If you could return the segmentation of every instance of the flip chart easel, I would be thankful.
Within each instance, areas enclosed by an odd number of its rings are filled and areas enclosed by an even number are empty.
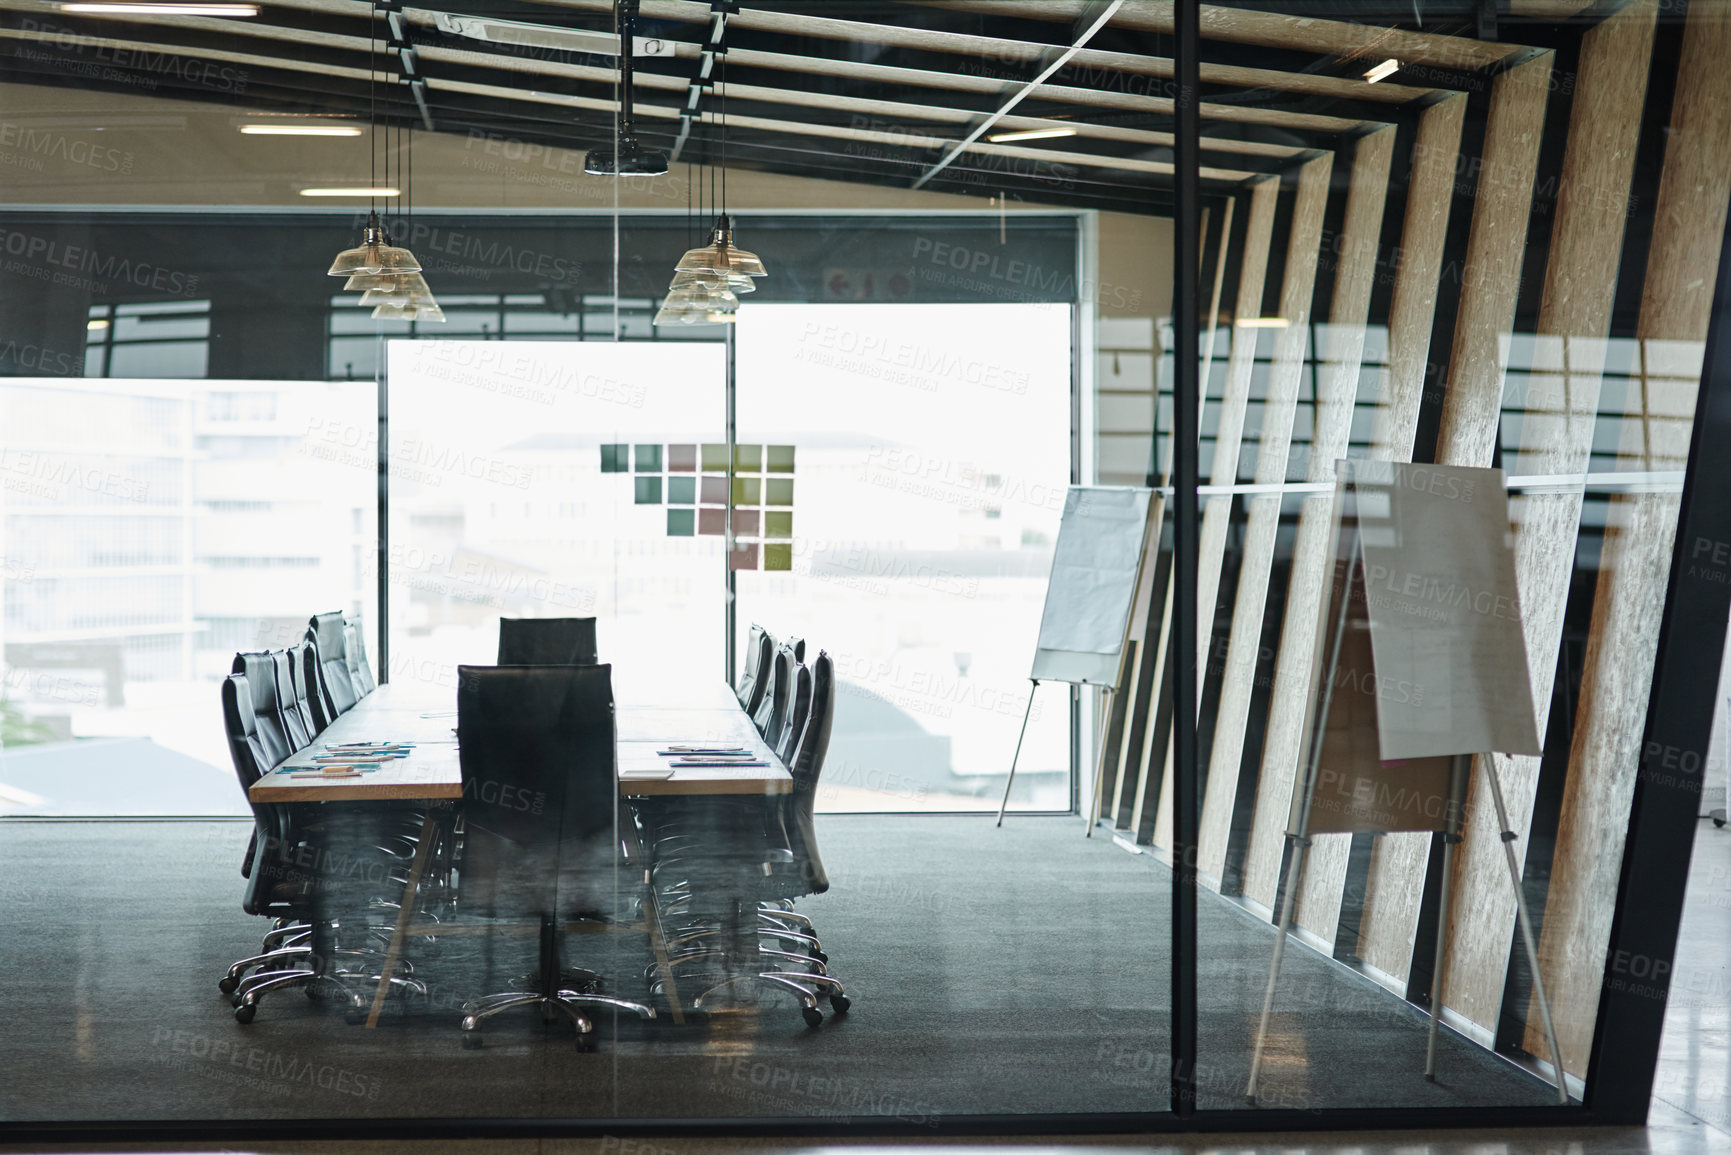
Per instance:
[[[1032,685],[997,820],[1002,826],[1033,702],[1033,693],[1043,681],[1096,686],[1109,695],[1116,692],[1123,679],[1123,658],[1131,624],[1133,604],[1149,552],[1149,538],[1154,521],[1151,489],[1140,487],[1072,486],[1066,494],[1030,680]],[[1097,743],[1096,772],[1087,830],[1089,837],[1100,806],[1101,776],[1098,763],[1103,743]],[[1110,719],[1110,706],[1102,715],[1102,735]]]
[[[1485,772],[1516,898],[1517,919],[1554,1067],[1559,1103],[1568,1104],[1561,1055],[1546,994],[1494,754],[1541,754],[1532,702],[1509,532],[1507,499],[1501,470],[1344,460],[1339,462],[1332,523],[1336,579],[1319,617],[1304,771],[1294,795],[1287,830],[1289,862],[1272,961],[1257,1032],[1245,1097],[1254,1104],[1275,993],[1312,834],[1428,831],[1442,835],[1443,849],[1425,1073],[1435,1079],[1455,847],[1462,841],[1468,787],[1475,754]]]

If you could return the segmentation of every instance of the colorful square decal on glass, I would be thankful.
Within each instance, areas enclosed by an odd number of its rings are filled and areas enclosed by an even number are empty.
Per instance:
[[[791,543],[765,543],[763,547],[763,569],[767,571],[791,571],[792,548]]]
[[[667,468],[669,472],[696,472],[698,450],[695,444],[669,444],[667,448]]]
[[[737,444],[735,448],[734,467],[737,472],[752,473],[762,472],[762,445]]]
[[[791,506],[793,502],[793,490],[794,482],[792,478],[770,478],[765,481],[765,497],[764,504],[771,506]]]
[[[792,511],[777,511],[771,510],[764,513],[764,530],[762,536],[771,539],[792,539]]]
[[[701,464],[704,471],[724,472],[728,470],[730,458],[727,444],[704,444],[701,448]]]
[[[738,506],[758,506],[761,502],[761,481],[757,478],[746,478],[736,477],[733,482],[732,491],[734,504]]]
[[[765,472],[772,473],[794,473],[795,459],[795,447],[790,445],[781,446],[775,445],[766,446]]]
[[[728,489],[726,477],[704,476],[701,480],[701,503],[708,505],[727,505],[727,495]]]
[[[629,472],[629,467],[628,455],[630,446],[618,444],[604,444],[600,447],[601,453],[601,471],[605,473],[614,472]]]
[[[678,505],[690,505],[696,502],[697,477],[669,476],[667,480],[667,504]]]
[[[733,529],[736,537],[742,537],[755,538],[760,536],[759,529],[760,513],[755,509],[735,509],[733,520]]]
[[[736,542],[730,557],[730,568],[736,570],[755,570],[759,568],[759,546],[755,543],[742,543]]]
[[[698,535],[724,535],[726,528],[726,510],[719,508],[699,508],[698,513]]]
[[[683,509],[669,508],[667,512],[667,536],[694,536],[695,511],[691,509]]]
[[[662,446],[658,444],[639,444],[634,447],[635,473],[658,473],[662,471]]]
[[[639,476],[635,478],[635,504],[660,504],[662,496],[661,476],[655,476]]]

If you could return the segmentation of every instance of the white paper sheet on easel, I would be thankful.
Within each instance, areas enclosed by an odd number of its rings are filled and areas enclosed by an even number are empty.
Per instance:
[[[1340,462],[1343,478],[1350,480],[1355,500],[1374,663],[1380,752],[1383,760],[1490,751],[1514,754],[1541,754],[1534,712],[1503,475],[1496,469],[1355,460]]]
[[[1072,487],[1066,495],[1031,677],[1038,680],[1111,684],[1115,681],[1125,631],[1134,601],[1151,496],[1149,489],[1129,487]]]

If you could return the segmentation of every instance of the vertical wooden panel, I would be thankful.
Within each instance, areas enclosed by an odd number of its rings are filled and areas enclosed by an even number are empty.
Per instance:
[[[1553,54],[1547,50],[1498,75],[1493,83],[1473,214],[1461,284],[1437,456],[1442,464],[1489,464],[1502,402],[1501,342],[1512,329]],[[1368,967],[1403,985],[1409,970],[1430,839],[1427,834],[1391,834],[1379,839],[1372,857],[1365,913],[1361,927],[1361,956]]]
[[[1217,890],[1224,866],[1242,759],[1244,726],[1252,694],[1283,498],[1277,493],[1247,497],[1248,514],[1199,831],[1199,875],[1205,885]],[[1278,484],[1287,478],[1293,426],[1310,337],[1310,313],[1334,153],[1325,153],[1300,167],[1279,301],[1279,314],[1288,324],[1276,333],[1268,376],[1254,477],[1257,484]],[[1387,161],[1384,153],[1378,197],[1386,190]]]
[[[1253,344],[1240,340],[1237,319],[1260,312],[1279,186],[1278,178],[1268,177],[1252,186],[1241,260],[1234,328],[1217,424],[1215,470],[1221,469],[1223,437],[1232,438],[1228,484],[1235,472],[1254,360]],[[1170,765],[1168,727],[1150,724],[1140,755],[1139,780],[1131,825],[1140,841],[1146,837],[1157,845],[1169,846],[1169,840],[1161,837],[1155,813],[1169,793],[1165,779]],[[1207,569],[1208,509],[1205,505],[1201,539],[1203,561],[1199,562],[1199,602],[1203,589],[1216,588],[1224,546],[1224,515],[1230,511],[1229,498],[1218,535],[1220,546],[1212,567],[1212,583],[1200,580]],[[1152,687],[1157,692],[1163,683],[1171,604],[1170,592],[1164,602]],[[1207,614],[1213,613],[1211,597]],[[1199,622],[1206,621],[1199,610]]]
[[[1387,389],[1374,426],[1371,456],[1379,460],[1410,461],[1426,379],[1444,249],[1453,198],[1463,119],[1468,102],[1464,94],[1453,94],[1425,109],[1418,121],[1388,322],[1389,366]]]
[[[1588,1059],[1645,716],[1679,504],[1679,494],[1626,495],[1614,501],[1603,550],[1540,946],[1541,958],[1567,1070],[1582,1075]],[[1625,415],[1619,469],[1676,469],[1686,462],[1686,447],[1731,187],[1731,17],[1722,6],[1694,3],[1686,23],[1637,330],[1642,344],[1643,387],[1639,410]],[[1543,1054],[1536,1008],[1529,1008],[1526,1046]],[[1664,432],[1654,438],[1654,417]]]
[[[1327,323],[1320,332],[1317,358],[1321,365],[1306,481],[1332,481],[1336,460],[1347,453],[1358,390],[1370,298],[1377,274],[1377,256],[1395,134],[1392,125],[1357,140]],[[1273,871],[1279,870],[1280,838],[1302,740],[1317,621],[1323,593],[1332,573],[1329,533],[1332,494],[1305,496],[1298,525],[1257,784],[1252,830],[1262,826],[1266,845],[1269,822],[1273,818]],[[1242,732],[1242,714],[1226,721]],[[1266,870],[1268,854],[1264,844],[1262,865]],[[1217,727],[1216,750],[1222,745]]]
[[[1505,465],[1522,474],[1577,474],[1588,467],[1614,295],[1651,49],[1656,0],[1639,0],[1584,36],[1542,298],[1534,370],[1508,398],[1509,407],[1523,409],[1518,446],[1504,446]],[[1468,1021],[1494,1032],[1501,1009],[1517,908],[1483,765],[1474,765],[1464,842],[1457,853],[1444,1004]],[[1521,494],[1512,501],[1515,560],[1530,681],[1539,734],[1545,731],[1582,507],[1582,489],[1566,492]],[[1534,756],[1495,757],[1519,856],[1524,856],[1541,760]],[[1478,443],[1477,435],[1462,439],[1461,448]]]

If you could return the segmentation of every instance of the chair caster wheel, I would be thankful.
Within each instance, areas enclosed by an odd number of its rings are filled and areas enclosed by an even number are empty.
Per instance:
[[[802,1015],[808,1026],[814,1028],[820,1026],[823,1021],[823,1016],[821,1011],[814,1007],[802,1007]]]
[[[232,995],[238,987],[239,981],[235,978],[230,976],[226,976],[218,982],[219,991],[226,995]]]
[[[820,963],[827,964],[829,959],[826,953],[821,951],[812,951],[809,956]]]
[[[236,1022],[243,1025],[251,1023],[256,1015],[256,1005],[248,1004],[241,1004],[235,1008],[234,1015]]]
[[[343,1014],[344,1022],[351,1026],[357,1026],[363,1024],[368,1016],[368,1008],[352,1006],[345,1007]]]
[[[464,1032],[461,1036],[461,1047],[465,1050],[478,1050],[483,1048],[484,1042],[483,1037],[477,1033]]]
[[[829,1000],[834,1013],[838,1016],[846,1014],[851,1006],[851,999],[843,994],[833,994]]]
[[[579,1034],[576,1040],[576,1048],[579,1053],[593,1053],[597,1051],[598,1045],[594,1032],[592,1031],[587,1033]]]

